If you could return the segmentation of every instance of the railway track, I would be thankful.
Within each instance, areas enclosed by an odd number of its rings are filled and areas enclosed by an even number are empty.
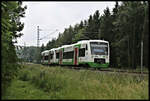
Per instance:
[[[132,71],[124,70],[120,69],[116,70],[112,68],[110,69],[111,68],[105,69],[100,69],[90,68],[80,67],[70,66],[66,66],[62,68],[72,69],[79,70],[89,70],[99,72],[113,73],[126,74],[140,75],[146,76],[150,73],[148,72],[144,72],[140,73],[142,72]]]
[[[116,72],[125,73],[129,73],[142,74],[150,74],[147,72],[141,72],[143,73],[134,71],[122,70],[108,70],[104,69],[106,70],[99,70],[102,71],[109,71],[107,72],[111,71],[109,72]]]
[[[89,66],[85,67],[87,66],[82,67],[84,66],[72,66],[63,65],[59,66],[63,68],[65,69],[69,69],[80,70],[89,70],[98,72],[109,73],[113,73],[126,74],[136,75],[147,76],[149,75],[149,72],[141,72],[143,73],[140,72],[129,70],[118,69],[110,68],[104,69],[100,68],[102,69],[87,67]],[[59,65],[52,65],[54,66],[58,66]]]

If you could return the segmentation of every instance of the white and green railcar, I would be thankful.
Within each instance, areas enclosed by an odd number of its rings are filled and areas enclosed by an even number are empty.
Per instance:
[[[44,64],[49,64],[49,54],[50,50],[46,50],[42,52],[41,55],[41,63]]]
[[[109,53],[110,55],[109,48],[109,43],[108,41],[100,40],[82,40],[84,41],[80,41],[74,44],[69,45],[65,45],[61,47],[53,49],[50,50],[54,51],[54,58],[53,58],[56,64],[65,65],[82,65],[86,64],[90,66],[91,67],[99,68],[102,67],[108,67],[109,65]]]

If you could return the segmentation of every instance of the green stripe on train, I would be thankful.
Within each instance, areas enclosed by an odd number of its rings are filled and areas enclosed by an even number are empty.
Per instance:
[[[98,68],[101,67],[99,68],[103,67],[101,68],[107,68],[109,65],[109,63],[101,64],[96,63],[92,62],[90,62],[88,63],[90,67]]]
[[[46,64],[47,66],[48,62],[44,62],[41,64]]]
[[[107,68],[109,65],[109,63],[101,64],[96,63],[92,62],[79,62],[79,64],[87,64],[91,67],[96,68],[100,68],[98,67],[102,68],[100,67],[104,68]]]
[[[91,67],[96,68],[107,68],[109,65],[109,63],[101,64],[96,63],[92,62],[79,62],[79,64],[87,64]],[[63,65],[74,65],[73,62],[63,62]]]
[[[78,44],[73,46],[76,47],[80,48],[81,46],[81,44]]]
[[[108,64],[110,63],[100,64],[92,62],[79,62],[79,64],[87,64],[91,67],[96,68],[106,68],[110,65]],[[73,62],[62,62],[62,65],[74,65]],[[48,64],[48,62],[44,62],[46,63],[42,63],[44,64]]]

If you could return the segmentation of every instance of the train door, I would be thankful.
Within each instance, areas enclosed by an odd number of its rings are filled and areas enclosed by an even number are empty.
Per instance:
[[[74,48],[74,65],[78,65],[78,54],[79,50],[76,46],[76,48]]]
[[[48,58],[48,64],[50,64],[50,62],[51,56],[49,51]]]
[[[59,64],[62,64],[62,57],[63,59],[62,54],[62,50],[60,50],[59,57]]]
[[[42,56],[42,65],[44,62],[44,53]]]

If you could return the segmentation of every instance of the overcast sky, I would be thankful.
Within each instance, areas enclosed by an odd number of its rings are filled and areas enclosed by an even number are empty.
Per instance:
[[[24,23],[24,28],[22,32],[24,35],[20,38],[18,38],[18,42],[17,45],[19,45],[23,46],[25,42],[26,47],[27,46],[36,46],[37,44],[37,27],[38,25],[41,30],[42,28],[42,31],[40,31],[40,38],[47,36],[47,37],[40,41],[40,47],[42,44],[46,45],[48,41],[52,39],[53,38],[57,38],[59,33],[63,33],[64,29],[69,27],[69,25],[73,26],[78,23],[80,23],[81,20],[86,20],[90,17],[89,16],[94,14],[96,10],[99,10],[101,16],[103,14],[103,10],[107,8],[108,6],[111,12],[113,7],[114,9],[115,3],[116,2],[110,1],[105,1],[107,2],[102,1],[100,2],[23,2],[23,6],[27,4],[27,8],[25,12],[25,17],[20,20]],[[55,30],[58,29],[58,31]]]

